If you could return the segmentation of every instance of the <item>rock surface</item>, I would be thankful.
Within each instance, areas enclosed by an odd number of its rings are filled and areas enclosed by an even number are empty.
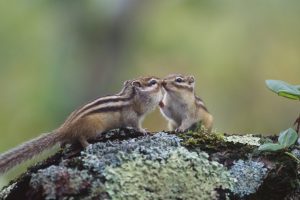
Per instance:
[[[179,134],[161,132],[145,136],[127,129],[109,131],[96,141],[91,141],[92,144],[85,149],[81,149],[74,145],[66,148],[42,162],[32,167],[18,179],[13,181],[0,192],[0,198],[5,200],[16,199],[32,200],[39,199],[152,199],[197,199],[202,200],[209,199],[299,199],[300,190],[299,167],[296,161],[281,152],[273,153],[261,153],[257,151],[258,146],[265,138],[250,136],[227,136],[221,133],[207,133],[203,130]],[[298,149],[295,145],[293,151],[297,156]]]

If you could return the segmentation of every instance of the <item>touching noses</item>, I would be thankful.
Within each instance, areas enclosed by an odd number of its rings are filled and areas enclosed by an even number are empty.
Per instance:
[[[162,86],[165,87],[167,83],[164,79],[162,82]]]

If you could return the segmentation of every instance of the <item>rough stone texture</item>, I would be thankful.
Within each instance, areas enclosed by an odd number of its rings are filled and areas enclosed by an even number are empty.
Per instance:
[[[238,160],[238,161],[233,163],[235,164],[230,168],[230,174],[237,179],[232,190],[233,192],[241,197],[243,197],[250,194],[255,193],[263,181],[264,178],[268,170],[265,168],[263,163],[249,160],[249,161]]]
[[[225,136],[224,139],[226,142],[233,142],[235,144],[237,143],[251,145],[256,146],[260,146],[260,137],[256,137],[250,134],[251,135],[247,135],[239,136],[240,135]]]
[[[201,199],[205,200],[216,199],[217,195],[215,189],[220,188],[227,189],[231,188],[235,180],[230,175],[226,169],[220,164],[216,162],[208,160],[208,155],[205,153],[198,154],[194,152],[192,153],[188,151],[185,148],[181,147],[176,150],[169,153],[168,158],[160,161],[156,160],[149,160],[144,156],[140,154],[136,155],[134,160],[123,163],[119,168],[107,167],[104,173],[106,180],[106,188],[111,198],[114,199],[194,199]]]
[[[33,199],[156,199],[295,199],[299,196],[299,167],[293,159],[282,152],[272,153],[258,153],[256,145],[244,143],[245,137],[234,137],[235,142],[227,140],[228,136],[221,133],[208,134],[205,130],[191,131],[176,136],[172,133],[161,132],[154,135],[142,136],[132,130],[111,130],[85,149],[78,149],[76,145],[67,148],[37,165],[32,167],[25,173],[0,192],[0,199]],[[247,141],[257,141],[257,137],[253,139],[247,136]],[[292,152],[297,153],[297,145]],[[242,142],[236,141],[240,138]]]

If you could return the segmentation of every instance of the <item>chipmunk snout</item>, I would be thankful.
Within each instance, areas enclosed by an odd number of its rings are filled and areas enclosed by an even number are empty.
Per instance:
[[[168,84],[167,83],[164,79],[162,82],[162,86],[164,87]]]

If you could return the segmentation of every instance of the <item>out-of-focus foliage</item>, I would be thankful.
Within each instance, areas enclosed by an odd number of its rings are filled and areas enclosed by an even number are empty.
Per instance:
[[[49,131],[59,126],[70,112],[85,102],[100,96],[117,92],[122,86],[124,80],[139,76],[151,74],[163,77],[170,73],[178,72],[195,75],[196,81],[196,93],[204,99],[208,108],[215,118],[215,128],[221,131],[233,133],[260,133],[265,134],[276,133],[284,127],[289,127],[297,114],[297,102],[288,102],[283,99],[275,98],[265,90],[264,79],[281,79],[291,83],[299,83],[300,65],[300,28],[299,24],[300,12],[300,1],[241,1],[191,0],[185,1],[89,0],[40,1],[34,0],[23,2],[13,0],[0,2],[0,89],[1,93],[0,104],[0,153],[42,132]],[[160,130],[167,127],[165,121],[158,112],[146,118],[144,126],[150,130]]]
[[[278,139],[278,143],[272,143],[268,142],[261,145],[258,150],[263,151],[276,151],[285,149],[286,150],[293,145],[294,145],[298,138],[298,134],[297,133],[294,129],[290,128],[286,130],[281,132],[279,135]]]
[[[296,100],[300,100],[300,86],[298,85],[292,85],[280,80],[266,80],[266,84],[268,88],[280,96],[282,96],[291,99]]]

